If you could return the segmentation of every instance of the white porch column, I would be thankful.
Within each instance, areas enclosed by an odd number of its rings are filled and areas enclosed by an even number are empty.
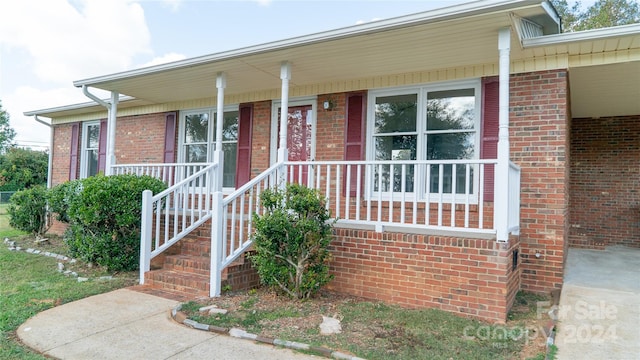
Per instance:
[[[511,28],[504,28],[499,31],[498,48],[499,46],[499,133],[497,155],[498,162],[495,169],[494,208],[494,227],[497,232],[497,242],[508,242],[508,201],[509,179],[509,89],[510,61],[510,44]]]
[[[277,162],[284,162],[288,160],[287,147],[287,138],[288,116],[289,85],[289,81],[291,77],[291,64],[286,61],[281,64],[281,74],[280,76],[282,81],[281,96],[281,104],[280,127],[280,135]]]
[[[119,93],[115,91],[112,91],[108,109],[107,134],[107,149],[105,163],[105,175],[110,175],[113,173],[112,166],[116,164],[115,149],[115,142],[117,114],[117,110],[119,98]]]
[[[215,187],[215,191],[222,191],[223,185],[223,177],[224,155],[222,144],[222,138],[224,119],[224,93],[226,86],[226,75],[221,72],[217,74],[216,84],[217,90],[217,101],[216,124],[216,139],[214,155],[214,162],[218,164],[217,174]]]

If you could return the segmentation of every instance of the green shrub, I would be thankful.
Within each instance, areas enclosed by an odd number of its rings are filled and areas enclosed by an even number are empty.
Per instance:
[[[254,240],[255,254],[250,257],[256,267],[262,283],[268,286],[278,287],[290,296],[300,299],[310,297],[333,278],[328,272],[328,263],[330,256],[328,249],[332,234],[332,224],[329,211],[325,208],[325,202],[320,196],[318,191],[296,184],[290,184],[283,190],[267,190],[261,194],[261,202],[265,209],[264,215],[254,214],[255,230]]]
[[[10,217],[10,226],[16,229],[30,233],[38,237],[42,236],[48,229],[47,224],[46,189],[42,184],[31,188],[16,192],[11,198],[8,208],[8,213]]]
[[[65,233],[65,239],[70,248],[72,255],[89,262],[94,262],[115,271],[124,270],[135,270],[138,266],[140,243],[140,229],[142,192],[147,189],[157,194],[167,187],[162,181],[148,176],[123,175],[107,176],[100,175],[81,180],[76,184],[71,183],[65,188],[59,190],[63,195],[56,194],[58,216],[65,214],[70,224]]]
[[[49,207],[49,211],[55,215],[56,220],[66,223],[69,223],[69,218],[67,213],[71,199],[78,194],[82,186],[82,180],[73,180],[58,185],[50,189],[47,193],[47,199]]]

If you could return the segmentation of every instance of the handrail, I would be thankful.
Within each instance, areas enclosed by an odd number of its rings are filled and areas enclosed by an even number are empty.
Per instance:
[[[212,218],[211,196],[212,190],[216,188],[214,183],[217,178],[216,173],[219,169],[218,164],[209,164],[209,165],[158,194],[154,196],[148,189],[143,192],[142,203],[141,236],[140,271],[140,283],[144,285],[144,273],[150,270],[150,260],[160,254],[204,223]]]

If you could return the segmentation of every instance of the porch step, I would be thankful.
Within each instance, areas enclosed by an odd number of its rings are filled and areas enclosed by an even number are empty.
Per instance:
[[[209,283],[209,274],[206,275],[194,273],[181,272],[162,269],[164,270],[155,270],[145,273],[145,285],[148,285],[153,288],[165,291],[181,293],[191,297],[203,296],[208,297],[210,288]]]
[[[165,257],[163,269],[178,272],[191,273],[205,275],[209,275],[210,269],[210,259],[207,257],[183,254],[178,255],[169,255]]]
[[[202,257],[209,257],[210,255],[211,247],[210,240],[205,241],[203,240],[191,240],[182,242],[180,249],[180,254],[185,255],[197,256]]]

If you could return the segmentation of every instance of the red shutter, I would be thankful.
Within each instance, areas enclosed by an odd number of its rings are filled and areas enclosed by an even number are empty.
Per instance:
[[[99,135],[98,160],[98,172],[105,172],[106,160],[107,136],[107,119],[101,120],[100,124]]]
[[[238,137],[236,159],[236,167],[235,186],[238,188],[250,180],[251,176],[251,157],[252,135],[253,105],[249,104],[243,104],[239,106],[238,133]]]
[[[177,114],[175,112],[165,113],[165,128],[164,151],[164,163],[175,163],[176,139],[176,118]]]
[[[484,78],[482,82],[482,109],[481,140],[480,159],[497,159],[497,150],[499,127],[499,80],[496,76],[490,78]],[[485,201],[493,201],[494,196],[494,181],[495,169],[494,165],[485,165],[484,198]]]
[[[361,92],[347,95],[345,130],[345,138],[344,161],[355,161],[364,159],[364,138],[366,106],[365,105],[365,96]],[[346,184],[346,173],[347,169],[345,166],[343,181],[343,195],[345,195],[347,187],[350,192],[350,196],[356,196],[357,186],[357,168],[352,167],[351,170],[350,184]],[[364,169],[361,170],[361,192],[364,188],[364,184],[362,181],[364,174]]]
[[[69,180],[73,180],[77,179],[78,163],[78,157],[79,135],[79,129],[80,123],[76,123],[71,125],[71,133],[70,156],[70,161]]]

